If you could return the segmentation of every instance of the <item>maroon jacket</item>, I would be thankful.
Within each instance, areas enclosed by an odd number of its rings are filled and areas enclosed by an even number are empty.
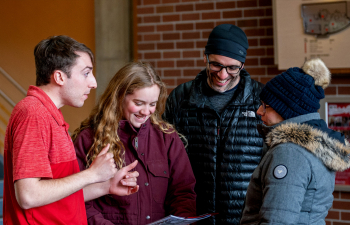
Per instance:
[[[86,211],[89,224],[127,224],[134,225],[147,224],[162,218],[170,214],[185,217],[196,215],[196,195],[194,191],[195,179],[188,157],[182,142],[176,133],[166,134],[161,131],[154,125],[148,119],[137,132],[128,121],[124,120],[120,121],[118,134],[125,148],[125,160],[127,165],[137,159],[139,162],[134,170],[139,171],[139,176],[137,181],[140,187],[138,192],[129,196],[122,197],[113,195],[106,195],[92,201],[86,202]],[[74,143],[79,164],[81,170],[86,169],[86,155],[93,143],[94,132],[90,128],[82,131],[78,136]]]

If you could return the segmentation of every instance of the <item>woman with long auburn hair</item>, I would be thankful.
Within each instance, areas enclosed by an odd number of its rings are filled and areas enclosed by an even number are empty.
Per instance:
[[[170,214],[184,217],[196,215],[196,195],[194,191],[195,180],[189,160],[183,144],[178,134],[172,125],[162,120],[161,116],[164,111],[167,94],[166,87],[150,64],[136,62],[128,64],[118,71],[109,84],[107,88],[90,114],[75,131],[72,137],[74,142],[80,169],[86,169],[106,144],[110,144],[109,151],[113,153],[117,169],[138,160],[138,165],[133,169],[139,172],[138,180],[139,190],[136,194],[124,197],[112,195],[107,195],[86,203],[87,218],[89,224],[147,224],[162,218]]]

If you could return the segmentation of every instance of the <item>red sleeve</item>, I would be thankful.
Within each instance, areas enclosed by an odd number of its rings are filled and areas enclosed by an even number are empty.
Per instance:
[[[168,186],[168,190],[165,204],[168,214],[184,217],[196,216],[196,195],[194,191],[195,183],[195,178],[191,167],[190,162],[184,147],[183,143],[176,132],[171,134],[165,134],[169,139],[166,138],[166,146],[169,146],[168,157],[169,161],[170,177],[170,181]]]
[[[29,116],[23,116],[17,119],[18,122],[14,123],[12,128],[13,144],[13,181],[25,178],[44,177],[49,178],[53,178],[49,156],[50,142],[51,126],[49,122],[43,118],[37,115],[33,115]]]
[[[94,134],[92,129],[89,128],[84,130],[79,134],[74,142],[74,145],[77,157],[77,160],[81,171],[86,169],[86,168],[87,163],[86,156],[91,147],[93,143],[94,138]],[[86,212],[87,216],[88,224],[93,225],[113,225],[113,223],[105,219],[104,218],[102,214],[95,208],[94,207],[94,200],[86,202],[85,203]]]

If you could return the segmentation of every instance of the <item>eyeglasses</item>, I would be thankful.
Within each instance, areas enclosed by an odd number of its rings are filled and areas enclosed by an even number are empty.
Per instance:
[[[263,113],[265,114],[266,113],[266,109],[270,107],[270,106],[266,104],[262,101],[261,102],[262,105],[261,105],[263,108]]]
[[[243,67],[244,64],[243,64],[240,66],[233,65],[229,66],[225,66],[216,62],[210,62],[208,56],[209,55],[206,55],[208,64],[209,64],[209,67],[212,71],[219,72],[224,68],[225,68],[227,73],[231,75],[235,75],[238,74]]]

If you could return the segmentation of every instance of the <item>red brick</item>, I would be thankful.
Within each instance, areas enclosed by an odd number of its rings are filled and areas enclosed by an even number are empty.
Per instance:
[[[193,69],[185,69],[183,72],[185,77],[186,76],[190,76],[194,78],[200,71],[201,70]]]
[[[260,78],[260,82],[264,84],[265,84],[273,78],[275,77],[273,76],[265,76],[267,77],[263,76],[265,77],[261,76]]]
[[[196,48],[204,48],[206,46],[207,42],[207,40],[205,41],[196,41]]]
[[[148,44],[138,44],[138,50],[154,50],[155,49],[155,45],[151,43],[146,43]]]
[[[168,96],[172,91],[173,89],[174,91],[174,88],[167,88],[167,90]]]
[[[155,28],[154,26],[138,26],[137,28],[137,32],[139,33],[148,32],[154,32]]]
[[[174,61],[159,61],[158,60],[157,65],[158,68],[169,67],[174,67]]]
[[[194,48],[194,42],[177,42],[176,44],[176,48],[179,49],[183,49]]]
[[[238,25],[237,26],[242,28],[243,27],[256,27],[257,25],[257,21],[256,19],[253,19],[249,20],[241,20],[237,21],[238,23]]]
[[[274,56],[274,48],[267,48],[267,55],[270,56]]]
[[[163,40],[176,40],[180,39],[180,33],[163,33]]]
[[[168,85],[172,86],[177,85],[175,83],[175,79],[171,78],[162,78],[162,80],[168,87]]]
[[[257,7],[257,1],[255,0],[246,0],[242,1],[237,1],[237,6],[238,8],[245,7]]]
[[[260,58],[260,65],[275,65],[274,62],[274,58]]]
[[[171,24],[167,25],[157,25],[157,31],[173,31],[174,30],[174,26]]]
[[[142,5],[141,2],[141,0],[137,0],[137,5],[139,5],[137,6]]]
[[[341,192],[340,194],[340,198],[343,199],[350,199],[350,193],[348,192]],[[349,88],[350,90],[350,87]]]
[[[259,26],[272,26],[273,24],[272,18],[268,18],[264,19],[259,19]]]
[[[154,13],[154,8],[152,7],[146,7],[144,8],[138,8],[137,11],[137,15],[144,14],[150,14]]]
[[[201,70],[205,68],[206,66],[206,64],[205,64],[203,59],[199,59],[201,60],[196,60],[196,65],[197,67],[201,67]]]
[[[332,225],[349,225],[350,223],[345,221],[346,222],[341,222],[333,221]]]
[[[143,36],[141,35],[137,35],[137,39],[139,42],[143,41],[143,37],[142,39]]]
[[[338,95],[350,95],[350,87],[338,87]],[[343,194],[342,192],[342,194],[341,197]]]
[[[267,28],[266,31],[266,35],[268,36],[272,36],[273,34],[273,29],[271,28]]]
[[[144,37],[144,41],[159,41],[160,39],[160,34],[145,34]]]
[[[181,1],[179,0],[162,0],[162,3],[178,3]]]
[[[251,68],[247,69],[247,70],[250,75],[265,75],[266,73],[266,69],[264,68]]]
[[[258,17],[265,16],[265,9],[253,9],[249,10],[244,10],[244,17]]]
[[[248,42],[250,47],[254,46],[258,46],[258,39],[248,39]]]
[[[340,219],[340,215],[339,211],[335,211],[329,210],[328,214],[326,218],[329,219],[335,219],[339,220]]]
[[[342,221],[346,221],[349,222],[350,218],[350,213],[348,212],[341,212],[341,219]]]
[[[273,38],[261,38],[260,41],[260,46],[265,46],[272,45],[273,47]]]
[[[144,3],[142,4],[147,5],[160,4],[160,0],[147,0],[142,2]]]
[[[214,8],[214,3],[197,3],[195,6],[195,10],[213,10]]]
[[[193,11],[194,9],[193,4],[188,4],[184,5],[176,5],[176,10],[177,12],[188,11]]]
[[[174,11],[174,7],[170,5],[171,6],[159,6],[156,8],[156,12],[159,13],[167,13],[172,12]]]
[[[263,48],[251,48],[247,50],[247,55],[250,56],[265,56],[266,54],[265,49]]]
[[[200,14],[198,13],[191,13],[189,14],[182,14],[182,18],[181,16],[182,21],[184,21],[191,20],[191,21],[195,20],[199,20],[200,18]]]
[[[148,17],[144,17],[143,20],[144,23],[155,23],[160,22],[160,16],[146,16]]]
[[[233,11],[224,11],[223,13],[223,17],[224,19],[231,18],[238,18],[242,17],[243,13],[242,15],[242,10],[235,10]]]
[[[236,6],[235,1],[231,1],[229,2],[216,2],[216,9],[226,9],[235,8]]]
[[[222,24],[229,24],[236,25],[236,21],[232,21],[234,20],[230,21],[216,21],[216,26]]]
[[[161,58],[161,54],[158,52],[153,52],[155,53],[151,52],[153,53],[144,53],[144,58],[147,59],[157,59]]]
[[[350,78],[342,76],[334,76],[333,74],[331,82],[333,84],[350,84]],[[334,75],[333,70],[331,70],[331,71]]]
[[[198,22],[200,23],[196,23],[196,28],[197,30],[206,29],[213,29],[214,27],[214,22]]]
[[[169,70],[164,70],[164,76],[169,77],[177,77],[181,76],[181,70],[176,70],[173,69]]]
[[[278,75],[285,71],[286,70],[278,70],[278,68],[276,67],[271,67],[267,69],[268,76],[269,75]]]
[[[334,199],[332,208],[335,209],[340,209],[349,210],[350,208],[350,202],[335,200]]]
[[[176,24],[176,30],[193,30],[193,24],[192,23],[189,23],[185,24]]]
[[[187,58],[200,57],[200,51],[184,51],[183,54],[183,58]]]
[[[137,17],[137,23],[139,24],[143,22],[143,21],[142,17]]]
[[[178,78],[177,81],[177,85],[179,85],[183,83],[185,83],[194,79],[186,78]]]
[[[182,2],[196,2],[200,0],[198,0],[182,0]]]
[[[272,1],[270,0],[259,0],[259,4],[260,8],[262,6],[272,6]]]
[[[178,60],[176,64],[178,68],[179,67],[193,67],[195,63],[194,60]]]
[[[200,37],[200,32],[183,32],[182,35],[182,39],[199,39]]]
[[[163,52],[163,58],[180,58],[181,54],[179,51],[175,51],[177,52]]]
[[[176,14],[178,15],[164,15],[162,16],[163,20],[163,22],[169,22],[176,21],[180,21],[180,15]]]
[[[135,61],[143,59],[143,54],[142,53],[138,53],[137,56],[137,58],[133,60],[135,60]]]
[[[325,223],[326,221],[326,225],[332,225],[332,222],[326,220]]]
[[[258,29],[255,28],[251,29],[245,29],[244,31],[247,36],[264,36],[265,34],[265,29]]]
[[[221,16],[220,12],[210,12],[208,13],[202,13],[202,19],[204,20],[213,19],[211,20],[216,19],[220,19],[221,17]]]
[[[268,8],[264,10],[266,11],[265,14],[267,16],[272,16],[273,15],[272,12],[272,8]]]
[[[258,58],[247,58],[245,62],[245,65],[250,66],[257,66],[258,64]]]
[[[333,192],[333,196],[336,200],[336,198],[340,198],[340,192],[336,191]]]
[[[325,90],[325,95],[336,95],[337,93],[336,87],[327,87]]]
[[[157,43],[157,49],[174,49],[174,43]]]
[[[202,33],[202,37],[206,39],[208,39],[209,35],[210,35],[211,31],[203,31]]]

